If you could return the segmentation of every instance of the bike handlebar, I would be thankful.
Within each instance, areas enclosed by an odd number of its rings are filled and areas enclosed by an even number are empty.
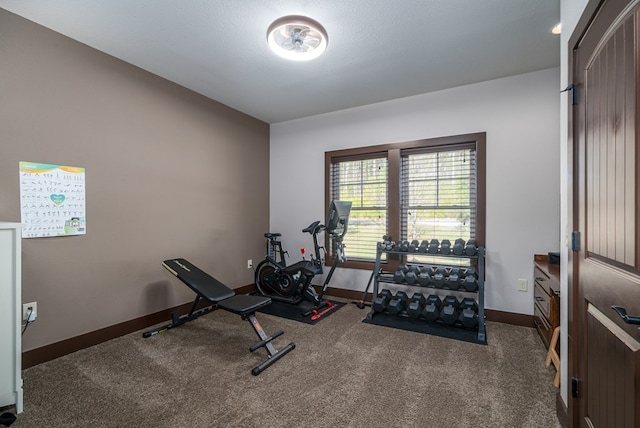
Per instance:
[[[320,221],[316,221],[312,223],[309,226],[301,231],[304,233],[309,233],[313,235],[314,234],[318,233],[326,227],[324,225],[320,225]]]

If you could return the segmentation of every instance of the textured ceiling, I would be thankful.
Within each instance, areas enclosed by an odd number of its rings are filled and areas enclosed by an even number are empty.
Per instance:
[[[274,123],[448,88],[558,66],[561,41],[548,30],[560,20],[560,0],[55,0],[0,0],[0,7],[264,121]],[[266,28],[278,17],[291,14],[306,15],[320,22],[329,34],[329,46],[324,55],[309,62],[290,62],[270,53],[266,43]]]

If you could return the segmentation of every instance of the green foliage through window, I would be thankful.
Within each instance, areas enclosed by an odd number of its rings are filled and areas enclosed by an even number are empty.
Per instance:
[[[403,189],[401,202],[402,206],[402,233],[403,239],[420,241],[435,238],[439,240],[448,239],[453,243],[457,238],[469,239],[474,236],[476,167],[473,149],[441,151],[402,156],[402,169],[401,180]]]

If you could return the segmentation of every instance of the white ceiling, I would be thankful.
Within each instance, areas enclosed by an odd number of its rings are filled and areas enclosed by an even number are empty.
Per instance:
[[[560,0],[0,0],[0,7],[264,121],[274,123],[558,66],[560,54],[560,38],[549,33],[560,17]],[[329,45],[324,55],[309,62],[290,62],[271,53],[266,44],[266,29],[276,18],[291,14],[305,15],[319,21],[329,33]]]

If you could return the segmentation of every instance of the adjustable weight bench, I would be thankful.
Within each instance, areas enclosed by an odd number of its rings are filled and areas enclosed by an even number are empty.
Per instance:
[[[270,336],[265,333],[255,316],[256,310],[270,304],[272,300],[268,297],[245,295],[236,295],[233,290],[182,258],[164,260],[163,266],[196,293],[196,297],[187,315],[179,316],[177,312],[172,313],[172,322],[159,328],[143,333],[143,337],[147,338],[193,320],[217,309],[223,309],[239,315],[250,322],[260,341],[249,348],[251,353],[264,346],[270,356],[266,361],[252,369],[251,373],[256,376],[296,347],[293,341],[279,351],[275,349],[271,341],[285,332],[280,330]],[[212,305],[197,311],[196,310],[197,305],[202,298]]]

